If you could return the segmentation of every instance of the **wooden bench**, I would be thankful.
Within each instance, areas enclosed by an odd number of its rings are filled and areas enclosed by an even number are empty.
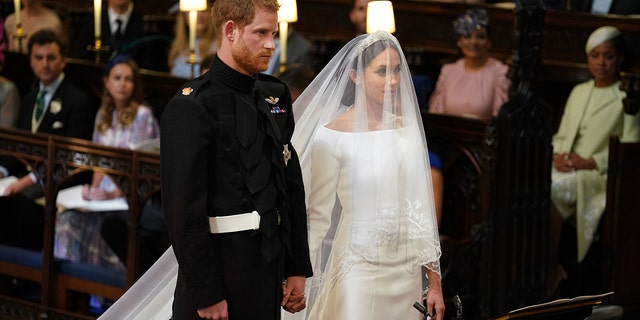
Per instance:
[[[10,247],[0,246],[0,275],[34,281],[41,286],[40,299],[36,308],[29,309],[34,318],[58,312],[64,313],[74,312],[80,317],[87,312],[88,296],[90,294],[116,300],[135,282],[139,274],[138,258],[139,246],[138,226],[142,204],[160,191],[160,165],[159,154],[108,147],[94,144],[88,141],[51,135],[33,134],[18,130],[0,129],[0,155],[10,155],[33,161],[45,162],[47,170],[43,180],[45,188],[45,216],[44,243],[42,252],[32,252]],[[124,193],[129,205],[127,270],[123,273],[102,267],[52,258],[53,252],[56,212],[56,199],[58,191],[68,186],[77,179],[95,170],[102,171],[114,179]],[[26,305],[5,304],[13,299],[0,296],[0,304],[3,310],[22,310]],[[14,311],[21,314],[26,311]]]
[[[636,313],[640,312],[640,275],[637,268],[640,263],[640,210],[638,203],[640,196],[640,143],[621,143],[618,137],[613,136],[610,140],[609,151],[609,168],[607,182],[607,198],[606,207],[602,222],[603,230],[602,236],[604,264],[602,270],[602,286],[605,291],[614,291],[613,303],[634,309]]]

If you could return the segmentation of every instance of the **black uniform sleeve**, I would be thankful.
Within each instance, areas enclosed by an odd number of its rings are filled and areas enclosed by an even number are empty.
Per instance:
[[[212,123],[205,107],[192,96],[176,95],[169,103],[164,111],[161,123],[161,156],[162,178],[162,195],[166,221],[173,248],[179,265],[179,273],[184,279],[196,307],[200,308],[210,306],[224,299],[225,295],[219,259],[219,251],[209,232],[208,213],[208,193],[213,184],[208,179],[213,169],[210,152],[213,142]]]
[[[288,197],[289,201],[291,225],[291,239],[293,259],[288,259],[285,268],[285,276],[290,276],[303,275],[308,277],[312,276],[312,269],[309,254],[305,193],[301,168],[297,153],[290,141],[295,127],[292,107],[290,101],[287,105],[287,113],[289,116],[285,125],[286,132],[281,132],[288,142],[291,153],[291,158],[288,163],[286,171],[286,181],[289,192]],[[291,97],[287,87],[286,95],[291,102]]]

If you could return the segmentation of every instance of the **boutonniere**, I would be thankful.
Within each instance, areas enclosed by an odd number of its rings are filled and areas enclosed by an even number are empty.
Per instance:
[[[61,99],[57,99],[50,102],[50,109],[49,109],[52,114],[58,114],[61,110],[62,106],[62,102]]]
[[[282,113],[286,113],[286,109],[284,108],[279,107],[281,106],[275,105],[279,102],[279,98],[277,97],[270,96],[264,100],[270,104],[270,112],[275,114]]]

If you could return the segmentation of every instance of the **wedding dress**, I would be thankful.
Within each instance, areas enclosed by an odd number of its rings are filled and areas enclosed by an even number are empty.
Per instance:
[[[416,167],[412,165],[402,166],[404,161],[419,161],[424,158],[408,139],[409,128],[368,132],[339,132],[324,128],[318,131],[317,140],[313,149],[315,166],[311,167],[311,192],[308,205],[310,251],[312,259],[320,259],[322,242],[328,230],[335,199],[341,199],[343,209],[335,223],[336,228],[331,250],[325,266],[320,272],[324,282],[309,310],[308,319],[421,319],[421,314],[411,306],[414,302],[421,301],[422,287],[422,274],[419,259],[422,251],[418,245],[421,239],[428,237],[435,232],[432,225],[423,220],[419,211],[427,208],[429,204],[420,202],[421,195],[412,194],[419,190],[424,190],[426,179],[415,178],[415,187],[407,190],[393,181],[414,177],[414,172],[406,171]],[[363,197],[351,197],[352,189],[370,195]],[[343,175],[348,175],[349,179],[339,179]],[[311,289],[315,285],[310,279]]]
[[[338,319],[422,319],[422,315],[412,305],[422,300],[423,266],[439,275],[440,246],[434,207],[426,141],[415,93],[406,60],[396,39],[385,31],[357,37],[340,50],[294,103],[294,113],[297,118],[292,142],[300,157],[306,196],[310,255],[314,274],[306,283],[307,309],[294,314],[283,313],[283,319],[333,320]]]

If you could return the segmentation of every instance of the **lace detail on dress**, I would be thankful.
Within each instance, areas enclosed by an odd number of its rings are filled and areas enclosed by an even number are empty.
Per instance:
[[[425,265],[437,263],[440,255],[440,245],[429,245],[429,239],[433,239],[437,231],[428,218],[429,210],[422,202],[405,200],[403,207],[397,202],[388,200],[384,202],[380,207],[375,220],[358,222],[352,222],[349,232],[349,248],[353,254],[349,256],[353,261],[351,263],[366,262],[377,265],[380,253],[392,257],[404,254],[404,266],[408,272],[414,270],[416,265]],[[399,243],[406,243],[407,247],[403,253],[398,251]],[[340,261],[341,269],[348,269],[350,263]]]
[[[349,230],[349,238],[348,247],[343,249],[336,248],[333,257],[336,261],[329,261],[326,265],[334,265],[335,270],[314,270],[314,276],[307,280],[307,286],[313,290],[324,286],[327,292],[331,292],[334,286],[347,276],[355,265],[364,263],[375,265],[379,264],[381,254],[390,257],[398,257],[404,261],[403,265],[406,272],[410,274],[420,269],[419,266],[424,266],[440,275],[439,257],[441,253],[439,243],[430,243],[429,239],[433,239],[434,234],[437,230],[428,218],[429,206],[417,200],[413,201],[405,200],[402,207],[398,202],[390,201],[385,201],[379,208],[375,218],[367,221],[352,221]],[[404,248],[401,243],[407,243]]]

